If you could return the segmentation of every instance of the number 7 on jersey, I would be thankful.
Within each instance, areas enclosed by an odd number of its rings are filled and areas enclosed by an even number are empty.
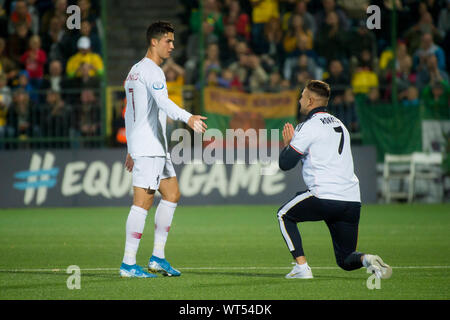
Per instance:
[[[134,92],[133,88],[129,88],[129,92],[131,95],[132,104],[133,110],[133,117],[135,123],[135,107],[134,96]]]
[[[342,127],[343,126],[338,126],[333,128],[335,132],[340,133],[341,135],[340,143],[339,144],[338,150],[339,156],[342,152],[344,143],[344,133]]]

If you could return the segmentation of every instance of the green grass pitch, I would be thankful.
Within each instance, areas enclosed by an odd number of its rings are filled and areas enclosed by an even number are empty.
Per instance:
[[[388,280],[381,280],[380,289],[369,290],[366,285],[369,276],[364,269],[348,272],[339,269],[335,263],[331,239],[324,222],[310,222],[299,224],[304,244],[304,249],[315,278],[308,280],[290,280],[283,278],[290,270],[292,260],[280,233],[276,217],[277,206],[216,206],[190,207],[180,205],[177,209],[166,247],[166,258],[183,273],[180,278],[132,279],[119,278],[118,270],[123,254],[125,238],[125,224],[129,208],[86,208],[14,209],[0,210],[0,299],[186,299],[190,300],[215,299],[299,300],[304,299],[450,299],[450,205],[363,205],[359,231],[358,251],[378,254],[393,267],[393,277]],[[138,264],[146,265],[153,247],[154,207],[149,214],[137,258]],[[81,289],[68,290],[66,283],[69,276],[65,271],[70,264],[81,267]]]

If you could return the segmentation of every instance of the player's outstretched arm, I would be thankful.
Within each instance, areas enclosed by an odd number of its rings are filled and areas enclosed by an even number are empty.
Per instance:
[[[194,130],[194,132],[200,133],[204,133],[206,131],[207,127],[206,123],[202,122],[208,118],[203,116],[197,115],[192,115],[187,122],[188,126]]]

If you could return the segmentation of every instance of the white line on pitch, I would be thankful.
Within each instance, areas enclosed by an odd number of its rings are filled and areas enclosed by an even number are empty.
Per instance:
[[[184,270],[266,270],[285,269],[289,269],[292,267],[228,267],[224,266],[222,267],[180,267],[177,269]],[[66,271],[66,268],[50,268],[46,269],[40,268],[34,269],[0,269],[0,272],[57,272]],[[446,269],[450,268],[450,266],[441,265],[443,266],[393,266],[392,269]],[[81,268],[80,271],[114,271],[120,269],[117,267],[115,268]],[[317,267],[311,266],[312,269],[328,269],[326,270],[335,269],[340,269],[339,267],[323,266],[319,266]]]

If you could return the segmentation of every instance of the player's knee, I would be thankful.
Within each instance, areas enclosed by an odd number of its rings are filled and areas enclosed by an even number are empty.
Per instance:
[[[350,271],[354,269],[345,261],[345,257],[336,257],[336,261],[338,266],[342,269],[346,271]]]
[[[163,196],[163,200],[175,203],[178,203],[179,199],[180,201],[181,194],[178,189],[177,191],[175,191]]]
[[[134,200],[133,203],[133,205],[146,210],[148,211],[150,208],[152,204],[153,203],[148,201],[142,200]]]

